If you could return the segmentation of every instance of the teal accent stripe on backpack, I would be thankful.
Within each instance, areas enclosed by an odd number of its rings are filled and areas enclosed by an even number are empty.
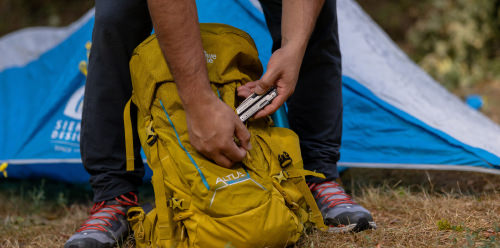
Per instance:
[[[221,94],[220,93],[219,88],[216,88],[217,93],[218,97],[218,98],[222,100]]]
[[[244,177],[228,181],[226,181],[226,184],[230,185],[233,184],[244,181],[251,179],[249,176],[244,176]]]
[[[159,100],[160,104],[162,107],[165,113],[167,118],[175,133],[179,144],[180,146],[185,152],[189,158],[190,160],[197,170],[207,190],[211,189],[210,188],[207,181],[202,172],[199,168],[193,157],[191,155],[183,145],[180,139],[179,135],[164,106],[161,100]]]

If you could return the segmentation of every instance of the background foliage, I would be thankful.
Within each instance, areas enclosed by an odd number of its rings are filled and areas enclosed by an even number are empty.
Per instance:
[[[0,36],[1,36],[21,28],[33,26],[65,26],[76,20],[80,17],[87,11],[94,6],[94,1],[88,0],[73,0],[69,1],[63,0],[0,0]]]
[[[484,82],[500,80],[500,0],[459,0],[387,1],[365,0],[359,2],[363,7],[411,57],[415,61],[438,81],[450,89],[465,88]]]

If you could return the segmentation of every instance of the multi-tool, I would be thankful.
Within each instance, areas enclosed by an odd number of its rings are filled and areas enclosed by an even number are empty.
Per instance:
[[[259,111],[271,103],[271,102],[278,94],[276,88],[272,87],[265,94],[259,95],[255,93],[252,94],[248,97],[237,107],[236,112],[242,122],[244,122],[247,120]]]

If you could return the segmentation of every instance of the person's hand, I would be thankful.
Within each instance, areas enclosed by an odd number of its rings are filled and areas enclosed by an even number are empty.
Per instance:
[[[186,116],[189,136],[191,144],[196,150],[222,167],[229,168],[237,162],[242,161],[246,155],[246,152],[251,149],[250,140],[250,133],[232,109],[214,95],[206,100],[200,99],[197,104],[186,108]],[[239,140],[240,146],[235,143],[234,136]]]
[[[260,80],[250,82],[237,88],[238,96],[245,98],[254,92],[258,94],[264,94],[270,87],[275,86],[278,92],[278,96],[267,106],[256,114],[253,118],[260,118],[274,113],[288,98],[294,91],[296,85],[303,56],[303,52],[299,52],[299,49],[295,49],[291,46],[285,46],[275,51],[272,55],[268,63],[267,70]]]

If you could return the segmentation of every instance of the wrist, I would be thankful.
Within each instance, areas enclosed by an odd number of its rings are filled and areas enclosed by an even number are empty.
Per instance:
[[[207,106],[211,105],[214,101],[218,100],[214,93],[210,88],[209,84],[206,85],[209,87],[198,87],[190,89],[179,90],[178,92],[186,112],[192,112]]]
[[[283,48],[287,47],[286,48],[297,51],[305,51],[306,47],[307,47],[308,39],[301,38],[299,37],[292,39],[284,37],[283,36],[281,43],[281,47]]]
[[[297,40],[289,40],[287,41],[283,39],[281,49],[287,54],[297,60],[301,62],[305,53],[305,51],[307,47],[307,41]]]

